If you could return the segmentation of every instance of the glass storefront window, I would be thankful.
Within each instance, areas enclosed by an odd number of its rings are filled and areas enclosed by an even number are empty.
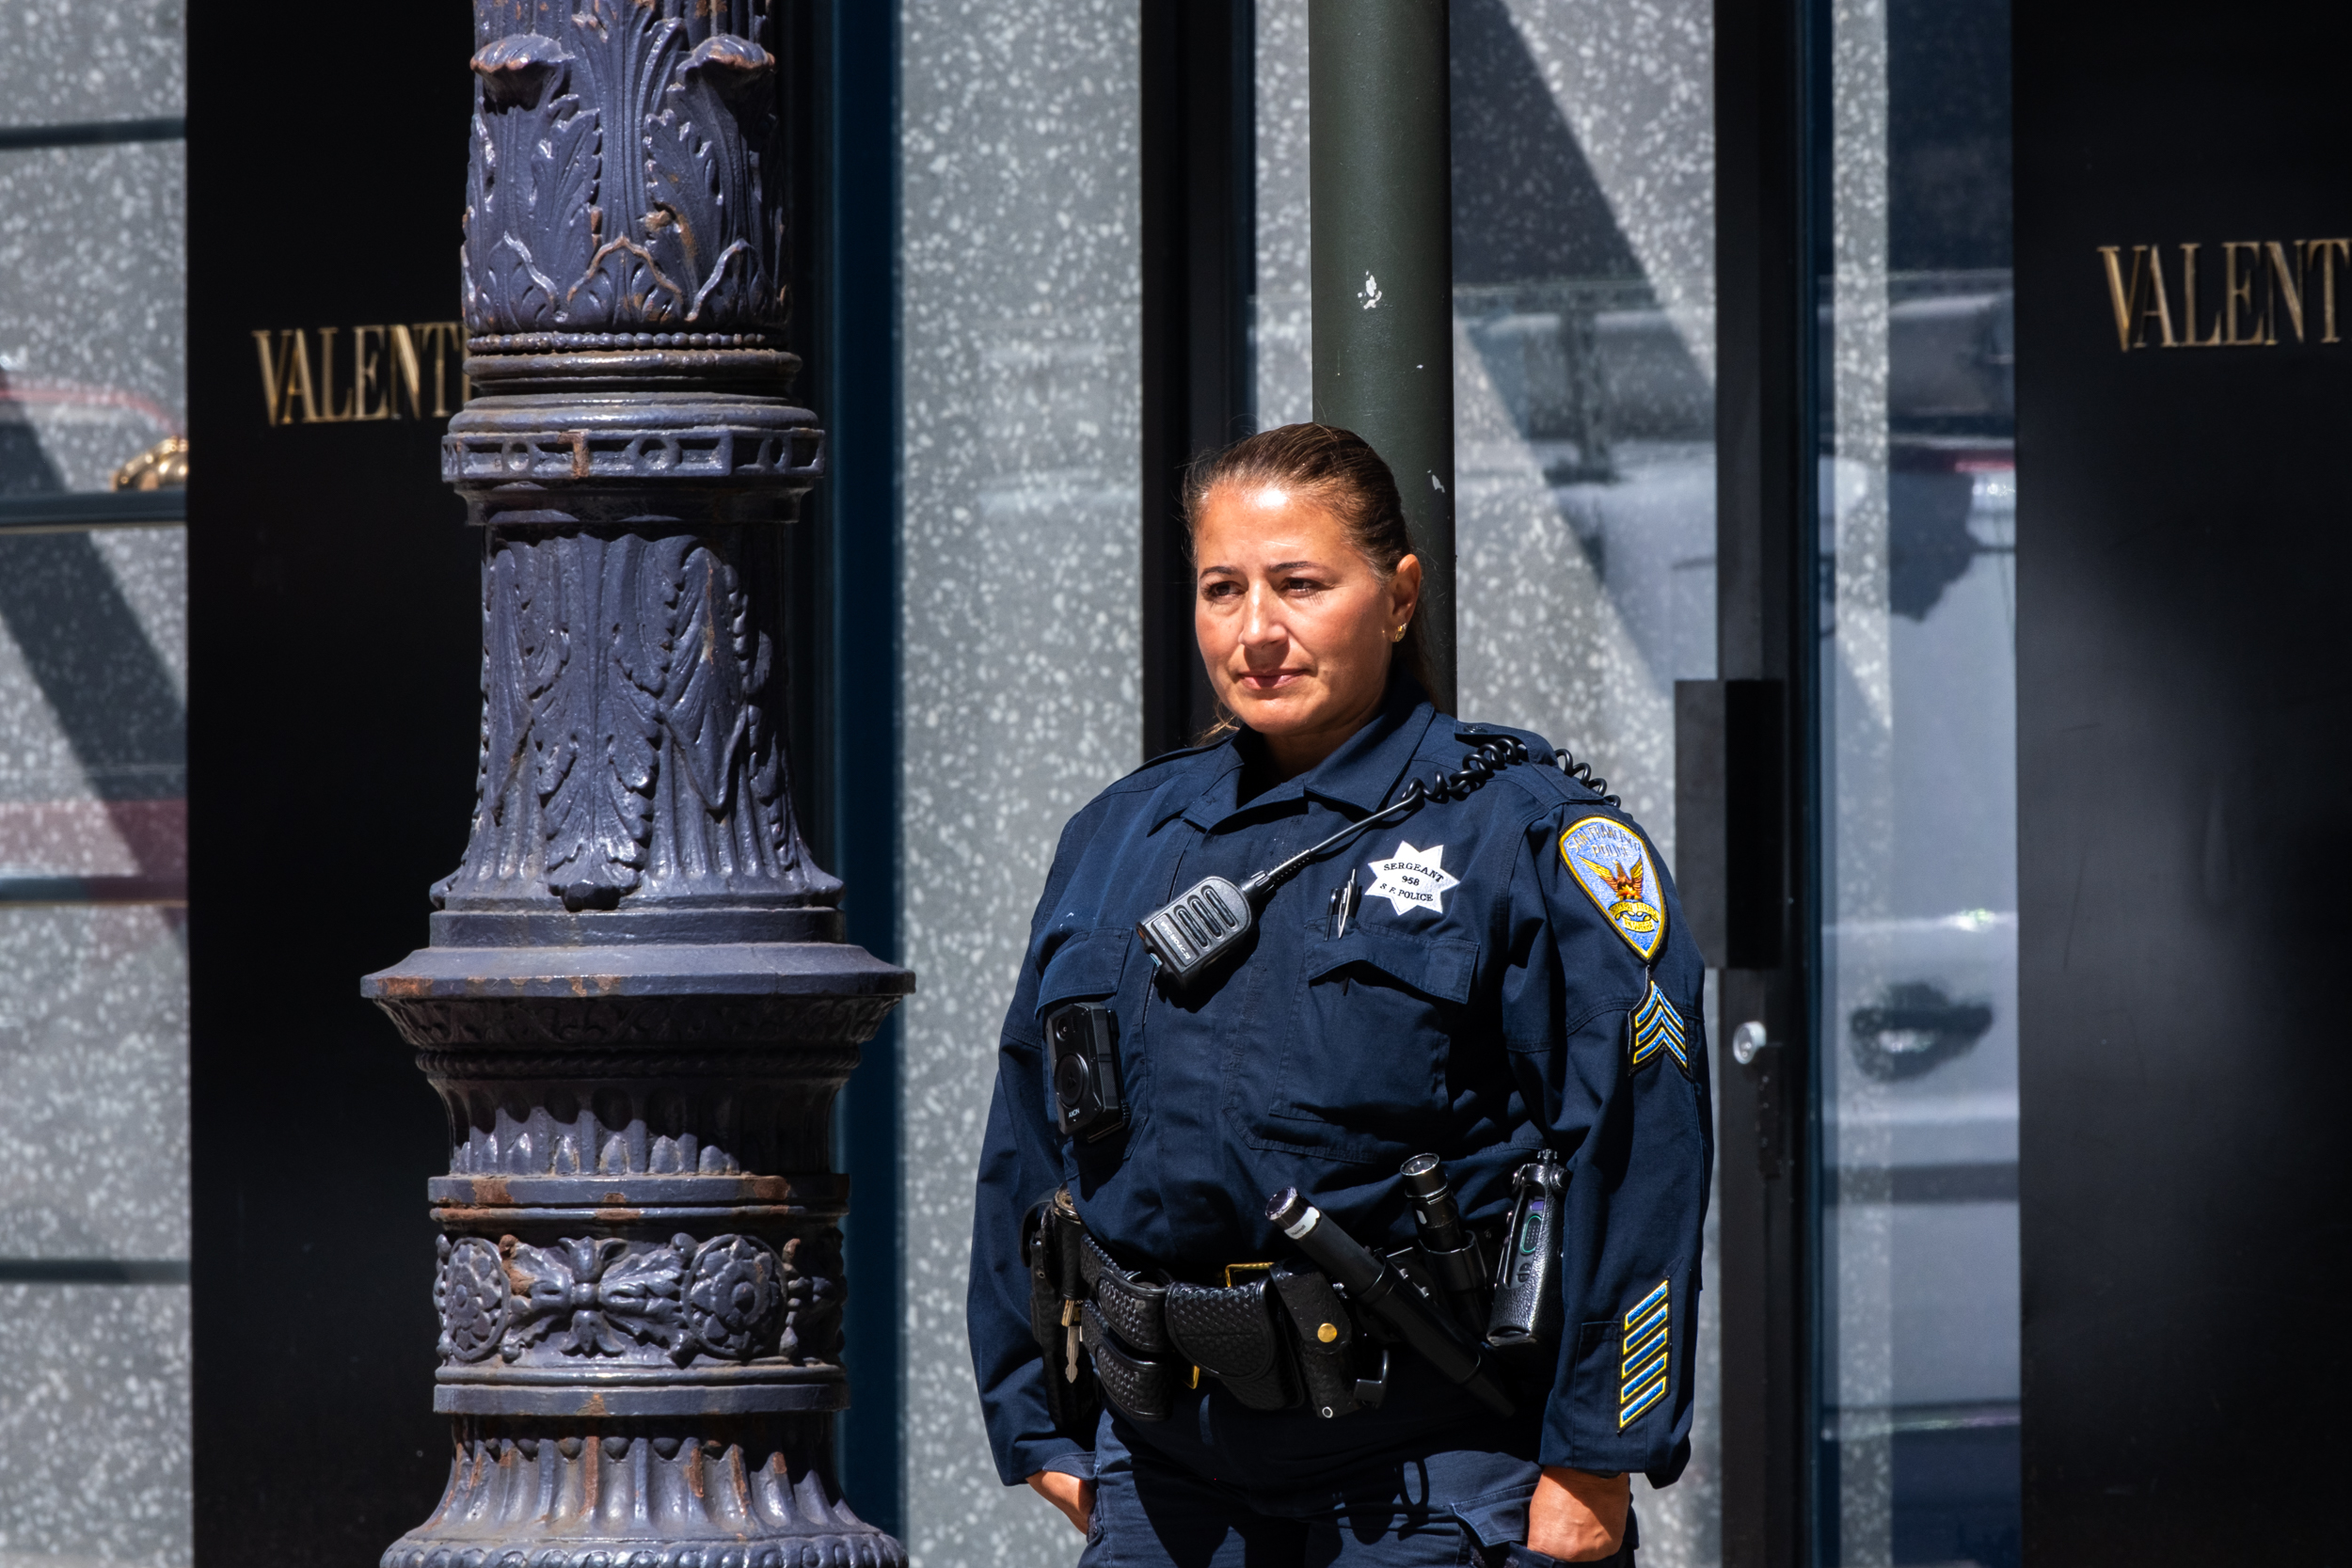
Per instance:
[[[1452,9],[1459,705],[1464,715],[1533,727],[1593,764],[1673,863],[1675,853],[1675,681],[1716,674],[1713,137],[1709,7],[1691,0],[1455,0]],[[1656,1568],[1699,1568],[1721,1561],[1718,1303],[1700,1293],[1692,1463],[1672,1488],[1635,1487],[1643,1560]]]
[[[1821,956],[1817,1055],[1820,1100],[1818,1537],[1822,1564],[2016,1564],[2020,1555],[2014,579],[2013,300],[2010,271],[2008,12],[2004,0],[1826,0],[1818,15],[1820,247],[1819,663]]]
[[[1672,859],[1674,848],[1674,682],[1715,674],[1714,236],[1711,10],[1694,0],[1454,0],[1452,13],[1459,706],[1465,717],[1533,727],[1591,762]],[[1308,419],[1311,405],[1306,0],[1260,0],[1255,9],[1256,289],[1250,321],[1256,428]],[[1699,1568],[1721,1560],[1717,1303],[1702,1293],[1692,1463],[1672,1489],[1637,1488],[1643,1561],[1665,1568]]]

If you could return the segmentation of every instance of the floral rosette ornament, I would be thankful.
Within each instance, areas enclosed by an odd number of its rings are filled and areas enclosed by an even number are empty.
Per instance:
[[[483,1360],[497,1348],[507,1323],[508,1283],[503,1260],[495,1245],[479,1238],[462,1238],[453,1243],[444,1236],[439,1242],[440,1266],[436,1275],[435,1303],[442,1329],[437,1349],[442,1356],[463,1363]]]
[[[709,1239],[695,1252],[686,1293],[686,1323],[693,1339],[714,1355],[734,1360],[750,1359],[771,1337],[782,1302],[783,1265],[773,1251],[757,1241],[737,1234]],[[691,1242],[682,1236],[675,1241],[681,1251]]]

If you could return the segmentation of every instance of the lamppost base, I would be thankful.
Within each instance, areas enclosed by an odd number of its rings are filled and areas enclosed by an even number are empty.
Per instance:
[[[386,1551],[380,1568],[902,1568],[908,1558],[898,1542],[852,1514],[828,1476],[805,1457],[828,1446],[830,1417],[813,1415],[689,1421],[575,1421],[468,1418],[457,1421],[450,1486],[434,1516]]]
[[[831,1471],[833,1413],[849,1403],[839,1355],[844,1291],[839,1227],[849,1183],[831,1168],[830,1105],[868,1038],[914,977],[837,938],[836,911],[686,909],[631,911],[444,911],[433,917],[436,943],[362,983],[405,1037],[450,1114],[451,1166],[426,1192],[441,1238],[434,1294],[442,1330],[433,1403],[453,1420],[453,1470],[439,1509],[385,1553],[381,1568],[903,1568],[904,1547],[846,1507]]]

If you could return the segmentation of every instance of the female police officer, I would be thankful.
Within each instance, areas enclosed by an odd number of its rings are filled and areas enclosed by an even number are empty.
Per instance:
[[[1216,743],[1160,758],[1104,791],[1067,825],[1036,916],[1003,1043],[979,1177],[968,1315],[990,1442],[1007,1484],[1026,1481],[1089,1534],[1083,1563],[1263,1564],[1630,1561],[1629,1471],[1666,1484],[1686,1461],[1701,1226],[1711,1150],[1699,1006],[1702,971],[1661,865],[1640,832],[1535,736],[1458,723],[1427,700],[1416,611],[1422,583],[1389,469],[1361,439],[1329,427],[1293,425],[1250,437],[1199,467],[1187,490],[1199,646],[1229,723]],[[1502,1250],[1557,1246],[1555,1338],[1501,1401],[1378,1328],[1311,1272],[1266,1204],[1283,1187],[1375,1254],[1416,1240],[1399,1164],[1422,1152],[1444,1160],[1466,1224]],[[1138,924],[1211,877],[1176,934],[1147,941]],[[1512,1228],[1515,1182],[1555,1207],[1552,1227]],[[1285,878],[1250,879],[1340,835]]]

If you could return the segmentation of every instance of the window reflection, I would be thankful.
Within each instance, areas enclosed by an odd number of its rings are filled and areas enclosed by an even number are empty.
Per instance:
[[[1820,584],[1823,943],[1819,1052],[1822,1136],[1819,1537],[1824,1564],[1975,1563],[2006,1568],[2019,1560],[2016,928],[2015,897],[2013,298],[2009,269],[2007,9],[2001,3],[1826,0],[1821,112],[1828,226],[1820,244]]]
[[[1454,203],[1455,451],[1459,705],[1464,715],[1533,727],[1588,759],[1672,858],[1674,827],[1673,682],[1715,674],[1712,69],[1710,8],[1695,0],[1455,0],[1451,9]],[[1306,0],[1259,0],[1256,10],[1257,290],[1250,325],[1257,427],[1308,419],[1311,408]],[[1697,1568],[1721,1561],[1716,1297],[1701,1294],[1693,1457],[1681,1481],[1661,1493],[1638,1487],[1643,1561],[1652,1568]]]

